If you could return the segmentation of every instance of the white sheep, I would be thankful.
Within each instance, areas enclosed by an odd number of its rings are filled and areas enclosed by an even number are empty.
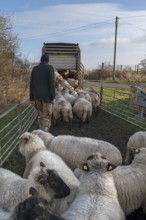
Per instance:
[[[126,166],[119,166],[114,170],[112,172],[117,190],[118,194],[119,201],[123,210],[124,211],[126,215],[128,215],[133,212],[140,207],[142,207],[144,213],[146,214],[146,148],[139,148],[141,149],[137,149],[133,150],[135,155],[133,160],[131,164]]]
[[[78,98],[84,98],[91,103],[92,102],[91,98],[89,94],[85,92],[79,92],[78,94]]]
[[[54,72],[55,76],[55,80],[56,84],[61,83],[59,82],[63,80],[63,76],[62,78],[61,73],[60,75],[56,69]]]
[[[69,92],[67,92],[63,94],[64,98],[73,106],[77,98],[73,95],[68,93]]]
[[[88,158],[86,163],[81,167],[84,171],[80,178],[79,192],[75,199],[69,208],[62,216],[67,220],[90,220],[88,219],[97,220],[125,220],[125,216],[120,206],[117,195],[117,192],[111,172],[114,166],[107,161],[100,153],[95,153]]]
[[[40,137],[43,141],[46,147],[48,145],[52,139],[53,137],[54,139],[54,134],[53,136],[50,132],[46,132],[40,129],[36,129],[38,130],[33,130],[31,133],[35,134]]]
[[[65,89],[66,88],[70,90],[68,91],[73,91],[74,89],[68,82],[67,80],[63,79],[60,81],[61,86]]]
[[[93,110],[95,113],[98,113],[100,106],[100,97],[98,93],[94,90],[83,90],[77,89],[75,90],[79,93],[82,93],[89,94],[91,98]]]
[[[29,177],[28,175],[28,179],[24,179],[16,174],[6,169],[2,168],[0,168],[0,207],[1,207],[6,210],[10,210],[13,206],[15,206],[29,196],[29,187],[33,187],[37,190],[39,194],[51,203],[54,198],[60,198],[69,195],[70,191],[69,187],[65,184],[55,171],[49,169],[45,167],[37,167],[31,171]]]
[[[69,123],[69,129],[73,128],[72,127],[72,123],[73,117],[72,107],[71,105],[62,95],[58,94],[56,98],[56,100],[53,106],[53,116],[55,120],[56,125],[58,121],[62,119],[64,119],[62,120]]]
[[[26,161],[26,166],[24,174],[24,177],[28,177],[29,174],[31,170],[32,170],[40,165],[40,162],[43,162],[49,169],[56,170],[58,174],[70,188],[71,188],[75,187],[79,185],[79,181],[77,179],[74,175],[72,171],[66,164],[60,156],[46,149],[46,147],[43,142],[42,139],[35,134],[27,132],[25,132],[20,136],[20,140],[19,149],[20,153],[25,157]]]
[[[83,121],[84,122],[89,123],[89,120],[92,115],[92,105],[89,101],[84,98],[77,98],[77,99],[74,104],[73,107],[73,114],[77,116],[78,119],[80,119],[79,127],[81,127]]]
[[[127,143],[127,151],[126,155],[125,162],[126,165],[131,163],[133,158],[133,149],[144,148],[146,148],[146,131],[139,131],[135,133],[129,138],[129,139]]]
[[[92,101],[93,111],[96,113],[98,113],[100,106],[100,98],[99,94],[95,91],[93,91],[90,90],[86,92],[90,95]]]
[[[96,152],[96,151],[100,153],[104,156],[112,163],[118,166],[122,164],[122,156],[118,148],[116,147],[112,144],[108,142],[91,138],[85,137],[80,137],[69,135],[62,135],[54,136],[54,138],[48,138],[48,143],[46,140],[45,135],[48,136],[47,132],[42,131],[44,134],[43,136],[38,134],[36,135],[40,136],[46,145],[47,149],[57,154],[67,163],[69,167],[73,170],[78,167],[78,165],[85,162],[88,156],[92,153]]]
[[[79,87],[79,81],[73,78],[68,78],[67,80],[70,85],[75,89]]]

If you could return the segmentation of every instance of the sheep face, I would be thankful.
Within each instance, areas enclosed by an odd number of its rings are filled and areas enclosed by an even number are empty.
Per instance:
[[[34,152],[40,149],[46,149],[44,144],[42,140],[35,134],[29,133],[30,132],[26,132],[20,136],[20,139],[19,150],[22,155],[25,156],[27,155],[27,152],[31,152],[35,151]]]
[[[50,170],[45,167],[37,167],[31,172],[28,178],[28,179],[32,179],[33,182],[34,180],[34,184],[39,193],[43,195],[43,197],[51,201],[52,198],[63,198],[69,195],[70,194],[70,190],[69,188],[60,177],[56,171],[54,170]]]
[[[133,158],[134,163],[135,161],[138,162],[146,164],[146,148],[138,148],[136,149],[132,149],[132,153],[134,160]]]
[[[99,173],[113,170],[116,166],[115,165],[108,162],[105,157],[101,155],[102,154],[96,152],[96,153],[91,154],[87,159],[87,162],[86,163],[82,165],[82,170],[86,172],[95,172],[97,171]]]
[[[33,188],[31,186],[30,191],[31,196],[19,204],[15,209],[13,214],[12,215],[12,220],[37,220],[47,220],[56,219],[60,220],[63,218],[53,213],[49,210],[49,204],[47,200],[42,197],[39,197],[39,195],[37,191]]]

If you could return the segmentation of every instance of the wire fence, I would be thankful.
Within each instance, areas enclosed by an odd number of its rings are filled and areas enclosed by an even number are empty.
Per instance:
[[[16,147],[18,146],[19,140],[20,135],[24,132],[28,130],[34,122],[37,116],[37,112],[35,108],[31,105],[29,104],[28,99],[28,98],[23,101],[17,104],[7,111],[1,115],[0,116],[0,167],[6,161]]]
[[[146,130],[146,93],[143,93],[138,96],[139,92],[130,92],[124,91],[120,89],[110,88],[99,88],[98,86],[97,90],[100,91],[101,103],[101,109],[122,119],[134,125],[138,126],[141,130]],[[28,131],[36,119],[37,117],[37,112],[35,108],[29,104],[28,98],[13,107],[1,115],[0,116],[0,167],[5,162],[12,153],[14,149],[18,146],[19,140],[20,135],[26,131]]]

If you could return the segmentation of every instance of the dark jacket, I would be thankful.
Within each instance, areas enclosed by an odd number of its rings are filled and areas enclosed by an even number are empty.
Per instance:
[[[54,70],[52,66],[47,63],[45,63],[41,62],[41,63],[33,68],[31,73],[30,86],[30,101],[36,100],[40,100],[47,103],[51,102],[55,97],[55,85],[54,74]]]

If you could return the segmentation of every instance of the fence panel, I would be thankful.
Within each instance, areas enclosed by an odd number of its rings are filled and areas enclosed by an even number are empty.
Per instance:
[[[135,94],[130,92],[123,92],[125,91],[109,88],[102,88],[102,92],[101,93],[102,95],[102,99],[101,108],[106,111],[116,116],[129,122],[130,123],[135,125],[139,127],[144,130],[146,129],[146,119],[145,115],[146,111],[146,108],[141,107],[136,104],[136,92]]]
[[[16,105],[0,116],[0,167],[6,161],[13,151],[18,145],[20,135],[26,131],[28,131],[31,126],[37,118],[37,112],[35,108],[29,104],[28,99],[26,99]],[[142,130],[146,130],[146,116],[145,118],[146,108],[139,107],[136,103],[136,93],[126,92],[120,89],[110,88],[101,88],[103,87],[99,88],[101,97],[101,108],[105,111],[118,117],[128,122],[140,127]]]
[[[29,129],[35,120],[37,116],[37,112],[35,108],[31,105],[29,104],[28,99],[25,100],[17,104],[6,112],[4,114],[0,115],[0,159],[0,167],[4,163],[11,154],[16,147],[18,146],[19,138],[21,134]]]

